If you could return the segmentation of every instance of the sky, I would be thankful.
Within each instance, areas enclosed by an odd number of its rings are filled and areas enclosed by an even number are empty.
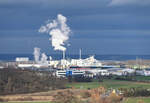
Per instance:
[[[56,19],[57,15],[60,14],[64,15],[67,19],[67,25],[71,28],[72,33],[68,41],[70,45],[66,46],[68,54],[78,54],[79,48],[83,48],[82,49],[83,54],[94,54],[107,55],[114,54],[118,55],[122,54],[137,55],[137,54],[144,55],[150,55],[150,0],[0,0],[0,53],[21,54],[25,54],[23,53],[29,54],[33,53],[33,48],[37,47],[41,48],[41,51],[47,54],[54,54],[62,53],[59,51],[55,51],[51,44],[49,40],[49,35],[39,33],[38,31],[41,26],[45,24],[47,20],[52,20]]]

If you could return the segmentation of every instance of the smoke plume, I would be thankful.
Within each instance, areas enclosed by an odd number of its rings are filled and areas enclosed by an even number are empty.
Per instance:
[[[33,51],[35,62],[38,63],[39,62],[40,54],[40,48],[35,47],[34,49],[34,53]]]
[[[47,60],[48,58],[45,53],[42,53],[41,62],[43,64],[47,64]]]
[[[57,19],[52,21],[53,22],[49,22],[48,20],[48,22],[45,26],[41,26],[41,28],[39,30],[40,33],[47,33],[52,37],[48,40],[51,40],[52,45],[54,48],[54,50],[66,51],[66,49],[65,45],[69,38],[71,31],[69,27],[67,26],[66,21],[67,23],[67,18],[64,16],[60,14],[58,14],[57,17]]]

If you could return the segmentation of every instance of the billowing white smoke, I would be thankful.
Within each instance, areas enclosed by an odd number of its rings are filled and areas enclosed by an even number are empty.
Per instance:
[[[67,18],[64,16],[60,14],[58,14],[57,17],[57,19],[52,21],[53,22],[48,22],[45,26],[41,26],[41,28],[39,30],[40,33],[47,33],[52,37],[48,40],[51,40],[52,44],[52,45],[54,48],[54,50],[66,51],[66,47],[65,46],[64,48],[65,44],[69,38],[69,36],[71,32],[70,28],[67,26],[66,21],[67,23]]]
[[[47,64],[47,60],[48,58],[45,53],[42,53],[41,62],[43,64]]]
[[[35,47],[34,50],[33,55],[34,53],[34,58],[36,63],[39,63],[40,53],[40,48]]]

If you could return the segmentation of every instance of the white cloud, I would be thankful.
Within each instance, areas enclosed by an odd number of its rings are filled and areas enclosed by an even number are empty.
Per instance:
[[[126,5],[144,5],[142,6],[146,5],[149,5],[150,4],[150,0],[110,0],[112,1],[108,4],[111,6],[115,6]]]

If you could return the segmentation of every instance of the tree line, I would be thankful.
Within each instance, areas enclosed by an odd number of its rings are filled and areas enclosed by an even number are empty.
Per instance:
[[[43,91],[52,90],[52,89],[65,88],[65,87],[67,80],[64,78],[57,78],[50,73],[46,72],[40,72],[27,70],[15,69],[5,68],[7,69],[4,69],[0,70],[0,95],[4,94],[8,94],[25,93],[38,92]]]

